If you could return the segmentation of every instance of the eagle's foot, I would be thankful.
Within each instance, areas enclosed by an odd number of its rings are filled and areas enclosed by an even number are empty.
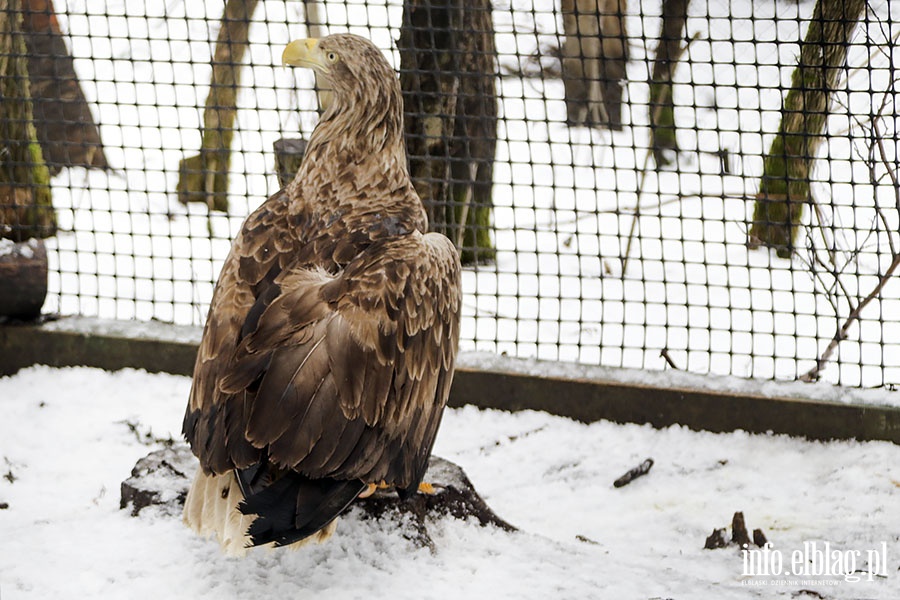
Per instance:
[[[380,483],[369,483],[366,489],[361,492],[357,497],[359,499],[364,499],[369,497],[373,495],[376,491],[386,489],[390,487],[383,479]]]
[[[369,483],[366,488],[356,497],[359,499],[365,499],[374,495],[377,491],[391,488],[392,487],[383,480],[379,483]],[[439,492],[434,484],[427,482],[421,482],[418,486],[418,492],[430,496],[436,495]]]

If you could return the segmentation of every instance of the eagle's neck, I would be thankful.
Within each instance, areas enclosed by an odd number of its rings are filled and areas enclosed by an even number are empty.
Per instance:
[[[403,130],[402,99],[398,82],[390,86],[374,86],[358,92],[350,101],[335,94],[333,102],[322,116],[309,142],[303,162],[287,194],[296,201],[295,211],[318,215],[324,222],[348,229],[367,229],[372,227],[371,219],[389,219],[393,223],[399,223],[398,230],[428,230],[424,208],[410,181]],[[351,223],[346,216],[351,214],[360,222]]]
[[[383,164],[389,161],[396,161],[406,167],[406,154],[403,132],[402,98],[398,82],[390,81],[394,85],[361,87],[346,95],[335,93],[332,102],[323,114],[312,136],[306,154],[312,159],[304,161],[306,168],[312,168],[316,164],[327,163],[339,168],[348,165],[368,163]]]

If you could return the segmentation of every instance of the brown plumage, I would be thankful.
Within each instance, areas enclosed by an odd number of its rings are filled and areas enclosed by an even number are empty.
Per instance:
[[[354,35],[333,35],[317,40],[295,41],[285,49],[284,63],[314,68],[332,87],[330,102],[314,132],[296,179],[248,216],[224,264],[213,298],[194,370],[193,386],[184,421],[184,433],[202,467],[186,504],[185,520],[198,531],[216,533],[226,549],[239,551],[246,543],[283,545],[330,533],[333,519],[371,483],[387,482],[403,494],[413,493],[422,479],[450,388],[458,340],[461,297],[459,255],[447,237],[428,232],[424,208],[409,179],[403,136],[401,91],[397,77],[379,50],[366,40]]]

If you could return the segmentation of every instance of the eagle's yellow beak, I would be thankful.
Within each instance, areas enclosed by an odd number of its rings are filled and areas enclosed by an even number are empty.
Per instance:
[[[312,68],[321,71],[327,71],[327,65],[318,46],[319,39],[313,38],[308,39],[301,39],[290,42],[285,48],[283,52],[282,59],[284,65]]]

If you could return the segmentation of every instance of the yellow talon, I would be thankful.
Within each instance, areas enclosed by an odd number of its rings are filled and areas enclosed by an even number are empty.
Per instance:
[[[374,494],[377,488],[376,484],[370,483],[365,490],[359,493],[358,498],[362,499],[367,498]]]
[[[371,483],[367,484],[367,489],[363,490],[358,496],[359,499],[363,499],[367,498],[371,496],[378,490],[386,489],[390,487],[383,479],[379,484]]]
[[[358,499],[363,499],[371,497],[376,491],[390,488],[393,487],[382,480],[379,484],[371,483],[367,484],[367,488],[358,494]],[[426,482],[421,482],[418,486],[418,492],[428,495],[434,495],[438,492],[433,484]]]

